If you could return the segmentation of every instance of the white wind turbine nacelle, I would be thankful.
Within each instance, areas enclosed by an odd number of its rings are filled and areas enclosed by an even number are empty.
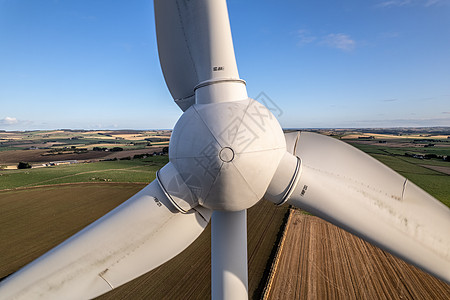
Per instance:
[[[450,209],[401,176],[364,153],[336,139],[307,132],[283,134],[277,120],[262,104],[248,98],[245,83],[238,75],[225,0],[155,0],[155,15],[160,61],[167,85],[175,101],[184,112],[174,129],[170,143],[169,163],[158,172],[156,180],[118,207],[44,255],[0,282],[0,299],[86,299],[96,297],[153,269],[181,252],[197,238],[211,220],[212,299],[244,299],[248,298],[246,232],[246,210],[262,198],[280,205],[286,203],[309,211],[416,265],[450,284]]]
[[[286,150],[284,135],[276,119],[266,107],[252,99],[245,99],[237,101],[206,104],[196,104],[192,106],[181,116],[174,129],[170,143],[170,161],[190,189],[189,198],[192,203],[186,203],[186,196],[172,197],[175,205],[185,212],[199,204],[210,209],[218,210],[237,211],[249,208],[262,199]],[[169,195],[176,194],[178,189],[177,185],[170,185],[170,175],[166,178],[161,178],[164,186]],[[175,189],[172,193],[171,188]]]

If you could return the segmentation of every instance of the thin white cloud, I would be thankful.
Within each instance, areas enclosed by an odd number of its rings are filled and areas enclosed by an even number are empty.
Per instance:
[[[346,34],[342,33],[332,33],[322,36],[317,36],[312,33],[306,29],[300,29],[296,32],[296,36],[298,40],[297,45],[300,47],[310,44],[324,46],[337,49],[348,52],[354,50],[356,46],[356,41]]]
[[[376,7],[384,8],[395,7],[400,7],[413,5],[420,6],[429,7],[437,5],[445,4],[446,3],[450,3],[450,1],[448,0],[391,0],[387,1],[383,1],[377,4]]]
[[[317,37],[313,36],[309,31],[310,30],[303,29],[301,29],[297,31],[297,36],[299,40],[298,43],[299,46],[303,46],[304,45],[309,44],[317,40]]]
[[[377,7],[399,7],[411,4],[413,2],[410,0],[392,0],[388,1],[384,1],[378,4]]]
[[[379,38],[384,39],[394,39],[399,37],[402,35],[398,32],[384,32],[380,34],[379,33]]]
[[[429,7],[431,6],[445,4],[445,3],[449,4],[450,2],[447,0],[425,0],[423,4],[425,7]]]
[[[345,51],[352,51],[356,47],[356,43],[355,40],[351,39],[351,37],[345,34],[339,33],[335,34],[329,34],[322,39],[321,43],[327,46],[332,48],[336,48]]]
[[[15,118],[13,117],[7,117],[9,116],[6,117],[2,119],[0,119],[0,124],[3,125],[11,125],[18,124],[19,121]]]

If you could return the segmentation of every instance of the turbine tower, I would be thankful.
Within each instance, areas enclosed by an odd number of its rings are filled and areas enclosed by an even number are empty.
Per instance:
[[[141,191],[112,211],[0,283],[0,299],[84,299],[96,297],[153,269],[180,253],[196,239],[212,219],[212,299],[246,299],[248,295],[246,210],[260,201],[270,201],[278,205],[286,203],[306,210],[376,245],[450,283],[450,209],[403,177],[369,156],[349,145],[327,136],[306,132],[296,132],[284,134],[276,118],[266,107],[247,96],[246,82],[239,78],[225,0],[154,0],[159,56],[164,76],[171,95],[183,112],[174,129],[170,142],[169,163],[157,172],[157,178]]]

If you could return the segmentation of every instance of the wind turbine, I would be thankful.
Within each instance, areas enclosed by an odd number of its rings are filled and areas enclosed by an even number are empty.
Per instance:
[[[212,219],[212,298],[217,299],[247,299],[246,210],[264,198],[278,205],[285,203],[304,209],[355,234],[421,268],[446,282],[450,282],[450,210],[411,182],[364,153],[333,138],[307,132],[296,132],[284,134],[277,120],[265,106],[247,97],[246,84],[238,75],[225,0],[155,0],[156,27],[160,60],[166,82],[175,101],[184,112],[175,126],[170,143],[170,162],[159,171],[155,180],[120,206],[0,283],[0,299],[80,299],[96,297],[149,271],[180,253],[196,239]]]

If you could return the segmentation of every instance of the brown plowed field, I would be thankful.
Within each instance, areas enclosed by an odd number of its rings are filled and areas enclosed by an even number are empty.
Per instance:
[[[110,154],[110,152],[96,151],[90,151],[86,153],[74,154],[76,153],[71,153],[55,155],[42,155],[48,153],[48,150],[42,149],[36,150],[22,150],[0,151],[0,164],[16,164],[20,161],[23,161],[33,163],[41,163],[54,161],[71,160],[78,160],[99,159],[104,157]]]
[[[292,210],[292,215],[288,224],[285,238],[273,280],[267,299],[450,299],[450,285],[438,280],[433,277],[335,226],[316,217],[306,215],[297,210]]]
[[[425,165],[420,165],[426,168],[434,170],[445,174],[450,175],[450,167],[446,166],[441,166]]]
[[[118,158],[118,159],[126,157],[133,157],[134,155],[145,154],[149,153],[150,154],[154,152],[161,152],[163,148],[164,147],[158,146],[153,146],[143,149],[131,150],[127,150],[115,152],[109,152],[109,154],[102,159],[109,159]]]
[[[103,159],[108,159],[128,157],[132,157],[137,154],[143,154],[163,151],[162,150],[163,147],[159,146],[152,146],[144,149],[128,150],[114,152],[94,151],[90,151],[83,153],[68,153],[52,155],[47,155],[49,151],[45,149],[31,150],[20,150],[0,151],[0,164],[16,164],[20,161],[23,161],[33,163],[40,163],[56,161],[71,160],[77,160],[81,161],[86,160],[91,160],[93,161]]]

